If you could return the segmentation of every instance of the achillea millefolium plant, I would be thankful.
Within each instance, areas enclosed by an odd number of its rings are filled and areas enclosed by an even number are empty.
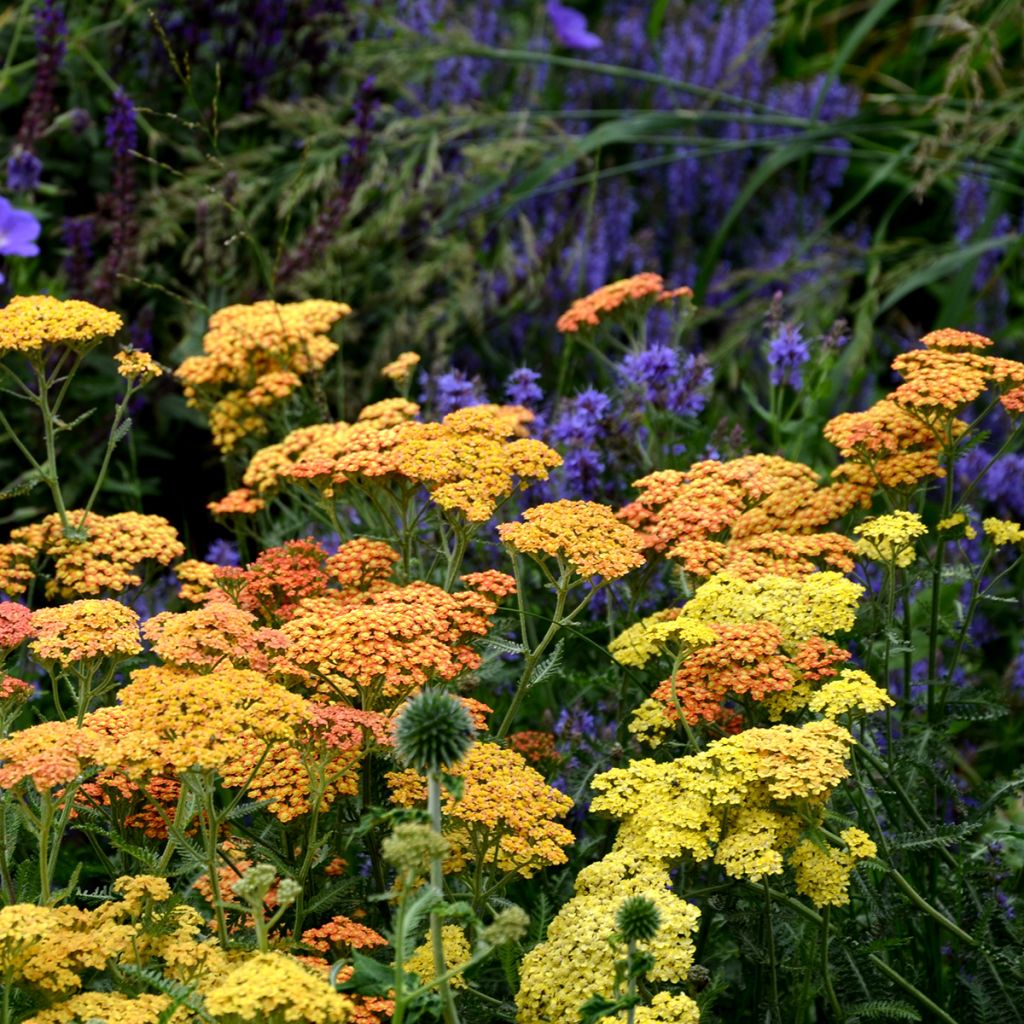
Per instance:
[[[683,347],[693,296],[646,273],[602,288],[571,305],[557,326],[588,352],[616,351],[633,372],[615,399],[593,388],[562,409],[545,408],[538,375],[517,374],[520,402],[492,403],[468,391],[435,416],[409,397],[418,354],[405,352],[382,375],[397,391],[341,422],[318,389],[325,366],[339,359],[348,306],[326,302],[232,304],[211,317],[202,352],[171,371],[144,352],[115,346],[121,318],[91,303],[22,295],[0,312],[5,393],[39,429],[29,435],[0,419],[26,468],[7,495],[47,494],[49,504],[0,543],[0,893],[0,1024],[415,1021],[635,1022],[934,1020],[958,1023],[1020,1019],[1020,772],[1011,751],[1021,687],[1014,661],[1024,527],[986,504],[986,481],[1022,438],[1024,367],[979,333],[937,329],[895,359],[893,389],[869,408],[834,414],[817,443],[801,400],[827,376],[839,346],[769,346],[764,390],[750,389],[777,448],[722,457],[696,438],[711,374],[687,375]],[[123,385],[107,424],[102,473],[123,456],[133,397],[172,371],[226,459],[230,491],[210,507],[232,538],[198,559],[161,516],[99,510],[103,475],[81,507],[69,507],[62,481],[77,439],[65,405],[98,361],[111,360]],[[606,439],[592,413],[604,401],[628,412],[629,433]],[[836,451],[831,472],[783,454],[786,447]],[[650,320],[668,317],[665,341],[647,338]],[[576,444],[556,427],[567,416],[577,424]]]

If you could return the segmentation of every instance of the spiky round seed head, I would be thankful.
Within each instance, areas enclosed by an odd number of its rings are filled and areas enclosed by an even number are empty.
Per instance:
[[[627,941],[647,941],[655,938],[660,926],[660,912],[651,900],[643,896],[636,896],[626,899],[620,906],[616,916],[616,925],[623,938]]]
[[[396,748],[399,759],[407,765],[421,772],[435,771],[454,766],[465,756],[474,742],[475,729],[468,711],[462,703],[443,691],[423,691],[410,699],[398,719],[395,732]]]

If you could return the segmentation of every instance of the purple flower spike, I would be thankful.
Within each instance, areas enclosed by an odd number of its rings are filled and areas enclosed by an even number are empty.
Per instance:
[[[14,192],[26,192],[33,191],[38,187],[43,166],[41,161],[29,150],[16,146],[9,157],[7,163],[7,187]]]
[[[567,48],[582,50],[594,50],[604,45],[603,40],[588,29],[585,14],[553,0],[548,0],[547,13],[558,41]]]
[[[798,391],[802,385],[802,367],[811,358],[807,343],[803,340],[800,325],[783,324],[770,342],[767,355],[772,383],[776,386],[787,385]]]
[[[0,197],[0,255],[9,255],[23,257],[32,257],[38,255],[40,251],[36,242],[41,230],[40,222],[29,212],[14,208],[6,198]]]

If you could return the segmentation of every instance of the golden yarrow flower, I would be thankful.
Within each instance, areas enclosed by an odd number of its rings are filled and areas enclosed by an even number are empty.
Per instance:
[[[121,317],[115,313],[81,300],[60,300],[47,295],[15,296],[0,312],[0,351],[18,351],[26,353],[38,351],[45,345],[64,344],[73,349],[84,352],[106,337],[114,334],[124,325]]]
[[[522,522],[501,524],[497,529],[501,540],[517,551],[541,559],[548,557],[560,559],[579,576],[585,578],[599,576],[606,580],[613,580],[644,564],[644,539],[630,527],[617,519],[612,509],[594,502],[562,500],[533,507],[524,512]]]
[[[32,627],[35,638],[29,646],[34,655],[43,661],[52,661],[64,666],[96,658],[128,658],[143,651],[139,635],[139,616],[134,610],[114,600],[83,599],[62,606],[39,609],[32,614]]]

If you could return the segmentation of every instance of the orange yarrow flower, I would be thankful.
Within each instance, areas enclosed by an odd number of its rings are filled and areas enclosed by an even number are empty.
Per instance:
[[[692,290],[686,286],[666,292],[662,276],[652,273],[642,273],[603,286],[588,295],[573,302],[568,310],[561,315],[556,323],[556,329],[565,334],[578,333],[589,328],[596,327],[612,317],[635,312],[645,312],[653,303],[679,298],[692,298]]]

